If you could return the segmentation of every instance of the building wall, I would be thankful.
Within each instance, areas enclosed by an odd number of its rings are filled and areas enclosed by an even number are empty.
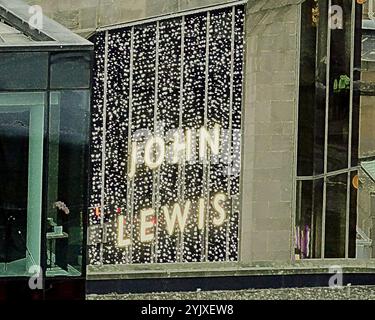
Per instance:
[[[243,166],[242,192],[241,261],[246,264],[261,261],[284,262],[291,261],[292,253],[295,170],[295,160],[297,95],[299,8],[300,0],[249,0],[247,5],[246,28],[246,57],[244,93],[245,100],[244,105]],[[100,26],[126,22],[191,9],[230,2],[229,0],[76,0],[27,0],[31,4],[40,4],[47,15],[76,32],[87,36]]]
[[[299,1],[276,1],[268,0],[249,3],[246,26],[246,38],[247,42],[245,96],[245,119],[243,145],[243,170],[242,249],[242,262],[271,261],[290,261],[292,254],[292,230],[295,175],[295,140],[297,100],[298,37],[299,23]]]
[[[375,99],[375,97],[370,95],[366,96],[362,95],[361,98],[361,113],[360,124],[361,122],[360,131],[360,158],[370,158],[375,156],[375,141],[373,137],[375,130],[375,124],[373,120],[375,119],[375,109],[373,108]],[[362,62],[362,83],[369,87],[374,87],[375,79],[375,62]]]
[[[25,0],[31,5],[40,5],[43,9],[46,15],[79,34],[86,36],[92,33],[97,27],[101,26],[127,22],[188,10],[214,5],[231,2],[234,0]]]

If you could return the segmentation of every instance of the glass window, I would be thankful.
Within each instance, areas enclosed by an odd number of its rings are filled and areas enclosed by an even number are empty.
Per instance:
[[[326,216],[325,231],[325,258],[345,258],[346,231],[347,201],[347,174],[343,174],[338,176],[330,177],[327,180]]]
[[[48,53],[33,53],[29,52],[17,53],[0,53],[0,90],[10,90],[19,89],[23,90],[28,89],[46,89],[48,80]]]
[[[352,76],[351,69],[352,43],[352,21],[351,17],[352,7],[352,1],[344,0],[336,0],[332,1],[332,6],[339,6],[343,10],[342,15],[349,18],[343,19],[343,24],[342,28],[331,28],[330,69],[330,77],[329,79],[330,91],[328,129],[328,171],[333,171],[348,168],[349,130],[349,123],[351,99],[350,86]]]
[[[49,138],[48,203],[47,226],[47,276],[57,276],[61,275],[76,276],[82,274],[84,245],[84,219],[86,206],[87,162],[88,131],[89,115],[89,91],[72,91],[52,92],[50,99],[50,129]]]
[[[349,214],[348,229],[349,227],[348,234],[349,238],[348,249],[348,258],[356,258],[356,251],[357,225],[358,215],[357,211],[358,201],[358,196],[359,182],[358,171],[350,173],[350,195]]]
[[[323,194],[323,179],[312,181],[298,181],[298,194],[296,228],[295,232],[296,238],[296,259],[317,258],[321,258],[322,234],[322,216]]]
[[[298,176],[311,176],[315,174],[322,174],[324,167],[324,144],[325,140],[324,135],[325,130],[326,98],[327,40],[328,20],[323,18],[328,16],[328,5],[326,0],[319,1],[306,1],[302,7],[303,11],[301,25],[302,29],[301,48],[300,80],[299,123],[298,168]]]
[[[300,258],[351,258],[356,256],[357,218],[357,189],[348,185],[349,178],[357,179],[359,123],[359,101],[358,90],[352,90],[360,76],[359,68],[360,62],[360,36],[359,23],[353,24],[356,18],[360,21],[362,6],[350,0],[309,0],[302,3],[301,48],[298,153],[298,177],[299,182],[296,221],[296,241]],[[308,246],[301,251],[301,239],[307,239]],[[335,175],[338,170],[343,170],[342,175]]]
[[[28,274],[29,267],[40,264],[41,249],[42,193],[43,153],[44,121],[44,94],[38,93],[0,93],[0,178],[1,182],[0,187],[0,276],[24,276]]]
[[[361,71],[357,78],[359,84],[355,92],[360,116],[360,131],[359,138],[355,137],[357,143],[359,139],[359,157],[361,169],[358,174],[358,189],[357,193],[358,209],[358,220],[356,252],[357,259],[368,259],[375,258],[375,204],[374,199],[375,185],[374,181],[375,177],[374,165],[375,153],[375,111],[374,107],[375,99],[375,88],[374,84],[375,74],[375,58],[374,54],[375,46],[375,23],[369,5],[369,1],[366,2],[360,16],[362,29],[357,36],[357,41],[362,44],[357,46],[357,55],[361,54],[361,64],[357,68]],[[354,202],[354,194],[352,197]]]
[[[89,88],[90,80],[90,53],[82,52],[68,52],[66,53],[55,53],[51,54],[51,82],[50,84],[52,89],[79,88]]]

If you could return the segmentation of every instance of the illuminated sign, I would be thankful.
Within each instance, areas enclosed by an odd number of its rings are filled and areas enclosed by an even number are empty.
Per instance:
[[[195,130],[187,129],[182,140],[179,129],[172,133],[172,143],[167,151],[165,138],[153,136],[148,138],[143,151],[137,142],[133,142],[131,150],[129,178],[134,179],[136,174],[138,162],[138,154],[141,150],[145,166],[152,170],[157,170],[169,159],[171,164],[176,165],[182,161],[191,162],[195,161],[194,157],[194,153]],[[170,237],[176,232],[178,225],[178,230],[183,233],[185,229],[192,208],[191,201],[187,200],[182,206],[180,203],[175,203],[170,207],[167,205],[161,207],[166,223],[166,229]],[[220,156],[220,143],[221,129],[220,125],[216,124],[211,132],[206,128],[202,127],[199,131],[199,161],[206,164],[209,160],[208,153],[212,156]],[[154,231],[155,225],[156,212],[154,208],[148,208],[140,210],[140,241],[144,243],[153,241],[155,237]],[[227,219],[227,215],[223,204],[228,200],[228,196],[223,193],[214,194],[211,204],[212,208],[215,212],[215,216],[212,221],[214,226],[219,227],[223,225]],[[118,216],[118,247],[129,247],[132,243],[131,239],[125,238],[124,231],[125,220],[123,215]],[[198,202],[196,223],[200,231],[204,228],[205,217],[207,204],[205,198],[200,198]]]
[[[166,141],[161,137],[151,137],[146,142],[144,150],[144,162],[149,169],[154,170],[158,169],[166,160]],[[193,137],[192,132],[194,131],[188,128],[182,142],[180,139],[180,135],[178,129],[173,135],[173,143],[168,154],[171,154],[172,164],[178,164],[181,158],[181,157],[188,162],[192,162],[194,153],[193,146]],[[212,136],[207,128],[201,128],[199,131],[199,160],[205,163],[208,159],[208,148],[211,152],[211,155],[218,156],[220,152],[220,125],[215,124]],[[138,143],[133,141],[130,160],[131,165],[129,175],[131,179],[135,177],[137,164],[137,157],[139,149]]]
[[[224,9],[107,31],[98,33],[94,40],[96,57],[93,99],[93,114],[91,154],[92,168],[92,181],[90,193],[90,229],[89,262],[95,265],[227,261],[237,261],[239,246],[242,96],[244,36],[244,6],[236,6]]]
[[[190,214],[191,208],[191,201],[187,200],[183,208],[179,203],[175,203],[172,208],[165,206],[162,209],[167,226],[168,235],[172,236],[176,231],[177,225],[179,230],[182,234],[185,230],[186,224]],[[140,214],[141,218],[140,231],[140,241],[144,243],[153,241],[155,238],[154,230],[155,226],[155,210],[152,208],[141,210]],[[227,217],[223,204],[227,199],[227,195],[223,194],[218,194],[213,197],[211,205],[217,215],[213,220],[213,224],[218,227],[223,225]],[[120,215],[118,218],[118,247],[126,247],[132,245],[132,241],[128,238],[126,239],[124,235],[124,216]],[[206,204],[204,198],[199,199],[197,226],[200,231],[204,228],[205,214],[205,210]]]

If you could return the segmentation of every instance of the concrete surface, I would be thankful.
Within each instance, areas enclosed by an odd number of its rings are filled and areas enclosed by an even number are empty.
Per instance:
[[[175,293],[147,294],[137,295],[133,294],[125,295],[114,295],[98,296],[92,295],[87,297],[88,300],[375,300],[375,287],[347,287],[342,289],[318,288],[286,289],[256,290],[238,291],[199,292],[191,293]]]

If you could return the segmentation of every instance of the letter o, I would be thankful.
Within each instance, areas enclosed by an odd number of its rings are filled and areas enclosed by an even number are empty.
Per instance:
[[[165,157],[165,143],[163,139],[159,137],[151,137],[147,142],[145,148],[145,153],[144,160],[145,158],[145,163],[150,169],[154,170],[160,167],[164,161]],[[153,157],[154,153],[154,146],[158,147],[158,151],[159,151],[156,159],[154,161]]]

